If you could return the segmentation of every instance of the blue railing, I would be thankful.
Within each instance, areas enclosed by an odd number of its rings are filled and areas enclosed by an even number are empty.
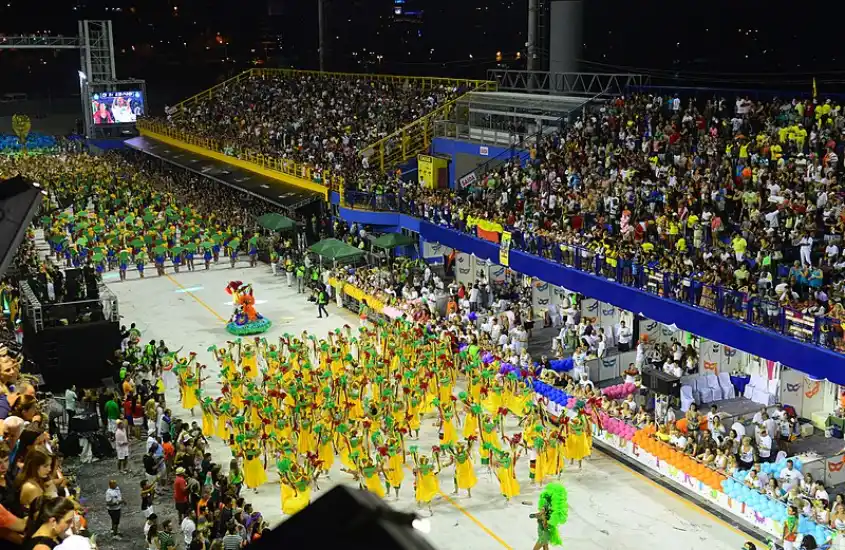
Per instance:
[[[575,269],[586,272],[669,299],[712,311],[724,317],[761,327],[795,339],[845,353],[842,321],[831,317],[813,316],[792,308],[781,306],[777,301],[750,295],[744,292],[705,283],[694,276],[662,271],[654,263],[642,264],[626,259],[609,259],[586,248],[554,242],[534,234],[526,235],[514,228],[505,228],[512,232],[512,247]],[[407,196],[394,194],[375,194],[351,191],[344,194],[345,208],[403,213],[473,235],[462,220],[426,217],[423,208]]]

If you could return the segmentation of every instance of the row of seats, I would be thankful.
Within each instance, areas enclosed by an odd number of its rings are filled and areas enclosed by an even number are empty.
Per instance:
[[[699,405],[713,402],[725,399],[731,399],[735,397],[735,389],[731,381],[728,373],[720,373],[719,375],[713,374],[704,374],[689,376],[685,376],[681,378],[681,408],[685,413],[693,402]]]
[[[681,377],[681,408],[685,413],[693,402],[699,405],[727,399],[732,399],[736,397],[736,392],[728,373],[703,374]],[[779,379],[769,380],[757,375],[752,375],[750,380],[743,393],[743,397],[760,404],[767,406],[774,405],[777,401]]]

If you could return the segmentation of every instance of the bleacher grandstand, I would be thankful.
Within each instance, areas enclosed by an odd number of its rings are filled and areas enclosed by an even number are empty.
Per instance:
[[[456,189],[424,189],[395,177],[391,170],[429,147],[435,120],[448,120],[447,111],[464,92],[495,89],[495,83],[360,75],[319,75],[307,72],[254,70],[175,107],[168,123],[142,123],[142,129],[185,137],[202,146],[344,191],[344,205],[399,211],[474,234],[482,222],[513,233],[513,247],[664,297],[837,350],[843,346],[841,325],[845,259],[840,241],[845,222],[837,178],[841,172],[843,115],[839,104],[819,99],[750,100],[746,97],[714,97],[707,99],[638,93],[593,102],[561,129],[530,143],[518,142],[532,152],[477,176],[473,185]]]

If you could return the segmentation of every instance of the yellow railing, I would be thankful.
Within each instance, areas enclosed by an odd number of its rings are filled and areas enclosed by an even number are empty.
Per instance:
[[[465,94],[446,103],[433,111],[365,148],[359,151],[359,155],[368,156],[382,172],[392,168],[428,150],[430,146],[433,136],[434,125],[437,120],[448,119],[455,104],[467,94]],[[497,83],[489,81],[466,81],[475,83],[474,87],[469,88],[467,93],[477,91],[497,91]]]
[[[242,148],[237,155],[233,156],[226,151],[223,141],[216,139],[200,137],[177,129],[165,123],[141,119],[136,124],[142,135],[148,135],[153,138],[161,136],[199,149],[198,153],[217,158],[233,164],[243,164],[284,175],[301,181],[285,180],[295,185],[312,190],[317,190],[325,195],[328,190],[337,190],[343,187],[344,181],[342,177],[333,175],[327,170],[322,170],[322,177],[318,178],[310,164],[295,161],[266,155]]]

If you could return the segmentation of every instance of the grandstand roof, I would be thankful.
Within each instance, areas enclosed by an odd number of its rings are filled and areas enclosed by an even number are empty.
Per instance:
[[[567,113],[581,108],[590,100],[583,97],[562,95],[544,95],[524,93],[504,92],[470,92],[461,98],[458,102],[474,106],[499,110],[512,110],[517,112],[536,111]]]
[[[322,194],[307,190],[246,170],[182,149],[174,147],[147,137],[142,136],[126,140],[126,146],[169,163],[263,199],[281,208],[291,211],[322,198]]]

